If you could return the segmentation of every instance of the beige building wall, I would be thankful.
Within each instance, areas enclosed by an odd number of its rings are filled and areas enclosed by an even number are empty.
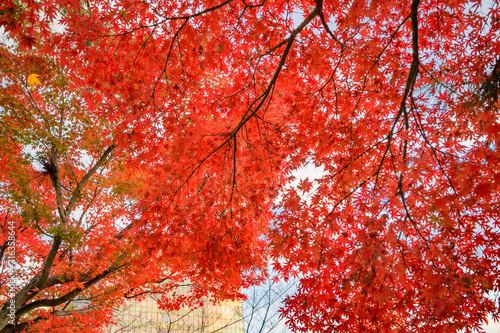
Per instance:
[[[113,320],[116,324],[108,327],[104,332],[109,333],[129,332],[134,333],[233,333],[244,333],[244,327],[242,311],[242,301],[236,302],[227,301],[217,305],[213,305],[209,302],[203,306],[194,310],[188,309],[182,309],[178,311],[165,311],[159,309],[154,296],[148,295],[143,301],[129,300],[116,312]],[[186,293],[189,287],[181,287],[180,292]]]

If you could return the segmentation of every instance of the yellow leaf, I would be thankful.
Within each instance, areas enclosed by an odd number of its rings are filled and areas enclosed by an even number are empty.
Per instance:
[[[28,85],[33,89],[35,84],[41,85],[41,84],[37,77],[39,76],[36,74],[30,74],[28,77]]]

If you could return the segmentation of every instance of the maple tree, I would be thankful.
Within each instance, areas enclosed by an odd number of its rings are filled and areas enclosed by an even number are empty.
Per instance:
[[[261,282],[268,261],[281,278],[300,278],[299,290],[286,300],[282,313],[291,329],[298,332],[436,332],[478,329],[488,315],[499,317],[499,304],[490,296],[499,292],[500,242],[499,180],[500,1],[431,0],[331,1],[292,0],[90,1],[4,1],[0,6],[0,22],[13,41],[1,47],[1,213],[2,252],[0,332],[49,330],[54,332],[97,331],[112,317],[111,309],[127,297],[171,290],[178,282],[190,280],[194,287],[190,297],[164,298],[159,302],[167,309],[195,303],[205,295],[219,299],[241,297],[240,289]],[[318,179],[300,179],[295,187],[293,173],[309,164],[323,171]],[[76,299],[90,300],[90,307],[76,311],[66,307]],[[9,323],[9,304],[14,304],[15,323]],[[11,236],[9,226],[15,226],[15,242]],[[15,249],[14,260],[6,255]]]

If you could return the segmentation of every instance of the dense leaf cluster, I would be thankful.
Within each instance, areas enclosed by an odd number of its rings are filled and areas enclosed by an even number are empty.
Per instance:
[[[287,299],[282,313],[291,329],[298,332],[446,332],[477,329],[489,315],[499,316],[499,305],[493,296],[500,290],[500,134],[499,111],[500,44],[500,1],[299,0],[81,1],[46,0],[42,1],[4,1],[0,6],[0,23],[12,38],[0,48],[0,229],[2,254],[0,332],[44,329],[55,332],[98,332],[124,297],[141,297],[144,293],[168,291],[181,281],[192,281],[192,295],[160,300],[165,309],[195,303],[205,295],[219,299],[240,297],[240,289],[260,282],[270,261],[281,278],[300,278],[298,292]],[[9,265],[4,254],[9,248],[8,226],[12,220],[16,227],[15,264]],[[314,179],[294,179],[302,168],[313,165],[322,172]],[[88,309],[66,310],[75,299],[91,301]],[[15,302],[16,323],[9,323],[9,301]],[[4,283],[14,277],[18,284]]]

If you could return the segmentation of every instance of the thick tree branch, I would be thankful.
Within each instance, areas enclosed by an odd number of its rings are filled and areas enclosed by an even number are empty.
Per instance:
[[[50,251],[45,261],[42,271],[38,280],[36,284],[35,283],[35,288],[43,288],[47,280],[55,258],[62,242],[62,238],[60,236],[56,236],[53,243]]]
[[[56,193],[57,208],[61,221],[65,222],[66,218],[62,196],[60,177],[60,173],[58,165],[58,153],[57,149],[53,142],[51,147],[50,154],[47,160],[43,161],[44,167],[50,178],[54,189]]]
[[[82,309],[68,310],[57,310],[52,312],[53,315],[64,317],[70,316],[74,314],[82,314],[94,311],[99,308],[101,307],[97,305],[93,305]]]
[[[119,265],[112,264],[111,266],[100,274],[91,279],[84,283],[82,288],[76,288],[62,296],[58,298],[54,299],[44,299],[35,301],[24,306],[16,313],[16,317],[19,317],[37,308],[44,307],[52,307],[60,305],[72,299],[77,296],[81,292],[89,288],[119,269],[125,265]]]
[[[81,192],[86,183],[92,176],[106,161],[109,155],[116,146],[111,144],[106,150],[96,164],[89,170],[78,184],[66,208],[63,212],[61,218],[65,221],[71,212],[76,203]],[[45,261],[41,275],[37,282],[35,287],[41,289],[45,284],[50,273],[50,271],[57,253],[62,242],[62,239],[60,235],[56,235],[50,251]],[[56,171],[53,182],[56,187],[56,192],[60,198],[60,182],[57,164],[54,165]],[[62,207],[62,199],[58,199],[58,207]],[[61,206],[59,205],[59,201],[61,201]]]
[[[58,280],[60,276],[49,280],[49,275],[58,251],[62,243],[62,235],[55,235],[51,248],[45,260],[41,273],[33,278],[29,283],[14,296],[16,309],[26,309],[25,303],[38,294],[37,290],[41,290],[54,285],[62,283]],[[56,150],[52,151],[50,159],[47,163],[49,167],[49,174],[56,192],[59,213],[61,218],[64,223],[76,204],[79,196],[84,187],[87,182],[103,164],[107,161],[108,157],[117,145],[111,145],[106,150],[98,161],[86,174],[78,184],[65,210],[63,210],[59,174],[57,163]],[[0,316],[2,319],[1,327],[6,327],[3,321],[7,320],[7,301],[0,311]],[[26,311],[15,314],[20,317]],[[29,304],[36,304],[34,302]],[[30,305],[30,308],[34,306]]]
[[[106,150],[101,157],[97,162],[85,175],[80,182],[78,182],[76,189],[75,189],[71,198],[66,208],[65,213],[67,215],[69,215],[76,204],[79,196],[84,187],[86,183],[95,173],[107,160],[112,151],[118,146],[111,144]]]
[[[265,91],[251,103],[245,114],[241,120],[228,136],[226,140],[202,159],[179,187],[178,189],[183,187],[201,166],[204,162],[228,143],[235,137],[240,130],[249,120],[255,116],[267,99],[274,86],[281,71],[284,65],[293,43],[296,37],[319,13],[319,8],[316,7],[302,23],[295,29],[287,40],[286,47],[282,55],[277,68]]]
[[[387,138],[388,141],[380,162],[378,167],[374,174],[376,176],[375,187],[376,187],[378,180],[378,176],[381,170],[384,161],[390,148],[390,147],[396,126],[401,116],[407,113],[406,108],[406,104],[409,95],[415,84],[418,73],[419,65],[418,29],[418,7],[421,0],[413,0],[411,7],[411,11],[410,15],[412,28],[412,61],[405,89],[398,113],[397,114]]]
[[[319,14],[323,27],[331,37],[341,48],[341,52],[345,51],[346,45],[339,40],[333,33],[329,27],[324,16],[323,10],[323,0],[316,0],[316,5],[319,9]]]

